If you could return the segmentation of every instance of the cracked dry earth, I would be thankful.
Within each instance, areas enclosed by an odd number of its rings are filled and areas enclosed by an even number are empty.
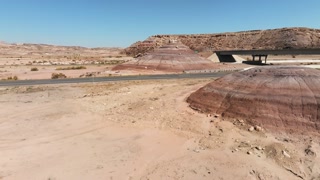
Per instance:
[[[214,79],[187,79],[179,80],[136,81],[107,83],[19,87],[0,87],[0,179],[112,179],[254,179],[320,179],[319,139],[307,136],[295,136],[281,133],[277,134],[271,134],[266,131],[248,131],[245,123],[239,120],[225,121],[221,117],[199,113],[189,108],[186,99],[192,93]]]

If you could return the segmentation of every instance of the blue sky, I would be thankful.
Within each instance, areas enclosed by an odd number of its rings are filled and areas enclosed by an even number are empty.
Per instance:
[[[301,27],[320,28],[320,0],[1,0],[0,5],[0,41],[12,42],[40,43],[62,45],[74,45],[90,47],[125,47],[139,40],[143,40],[152,35],[159,34],[184,34],[229,32],[246,30],[263,29],[286,27]]]

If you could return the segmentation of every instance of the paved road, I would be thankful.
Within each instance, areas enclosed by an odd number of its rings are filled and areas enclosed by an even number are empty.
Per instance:
[[[207,78],[220,77],[230,73],[232,72],[218,72],[216,73],[208,73],[186,74],[176,74],[154,75],[149,75],[133,76],[129,76],[107,77],[103,77],[81,78],[77,78],[57,79],[53,79],[33,80],[29,80],[7,81],[0,81],[0,86],[19,86],[34,85],[55,84],[61,84],[80,83],[101,82],[123,81],[138,80],[147,80],[168,79],[175,79],[196,78]]]
[[[320,60],[305,59],[301,60],[301,59],[294,60],[290,59],[291,60],[268,60],[269,63],[320,63]]]

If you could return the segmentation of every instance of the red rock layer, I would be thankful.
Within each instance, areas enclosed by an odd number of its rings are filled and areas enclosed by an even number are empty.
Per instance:
[[[191,70],[204,70],[212,68],[215,68],[214,63],[211,61],[203,58],[199,56],[186,46],[180,43],[169,43],[143,56],[126,63],[117,66],[112,69],[115,70],[143,70],[164,71],[179,72]]]
[[[300,67],[264,67],[262,68],[256,68],[241,72],[234,73],[218,79],[195,92],[190,95],[187,100],[191,107],[200,111],[208,113],[216,113],[229,118],[239,118],[244,119],[255,125],[259,125],[271,130],[283,130],[289,132],[315,132],[320,133],[320,71],[315,69]]]
[[[137,42],[132,45],[122,52],[128,55],[135,55],[139,53],[145,53],[150,51],[157,47],[161,46],[170,39],[176,39],[178,40],[193,50],[196,50],[200,52],[206,51],[225,50],[233,50],[237,49],[241,50],[262,49],[291,49],[314,48],[320,48],[320,29],[298,28],[280,28],[282,29],[261,30],[247,31],[230,33],[208,34],[201,34],[179,35],[157,35],[149,37],[147,40]]]

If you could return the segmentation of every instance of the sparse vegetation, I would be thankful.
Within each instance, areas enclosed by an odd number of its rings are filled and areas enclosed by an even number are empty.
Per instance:
[[[51,79],[60,79],[67,78],[67,76],[65,74],[61,73],[52,73]]]
[[[14,81],[18,80],[18,77],[16,76],[9,76],[11,77],[7,77],[7,79],[1,79],[4,80]]]
[[[57,70],[75,70],[86,69],[86,67],[84,66],[74,66],[70,67],[61,67],[55,69]]]
[[[37,67],[33,67],[32,66],[31,71],[38,71],[38,68]]]
[[[112,65],[121,64],[127,61],[121,60],[113,60],[111,61],[105,61],[105,64]]]
[[[98,64],[110,65],[114,65],[121,64],[126,62],[128,61],[122,60],[107,60],[105,61],[98,61]]]

